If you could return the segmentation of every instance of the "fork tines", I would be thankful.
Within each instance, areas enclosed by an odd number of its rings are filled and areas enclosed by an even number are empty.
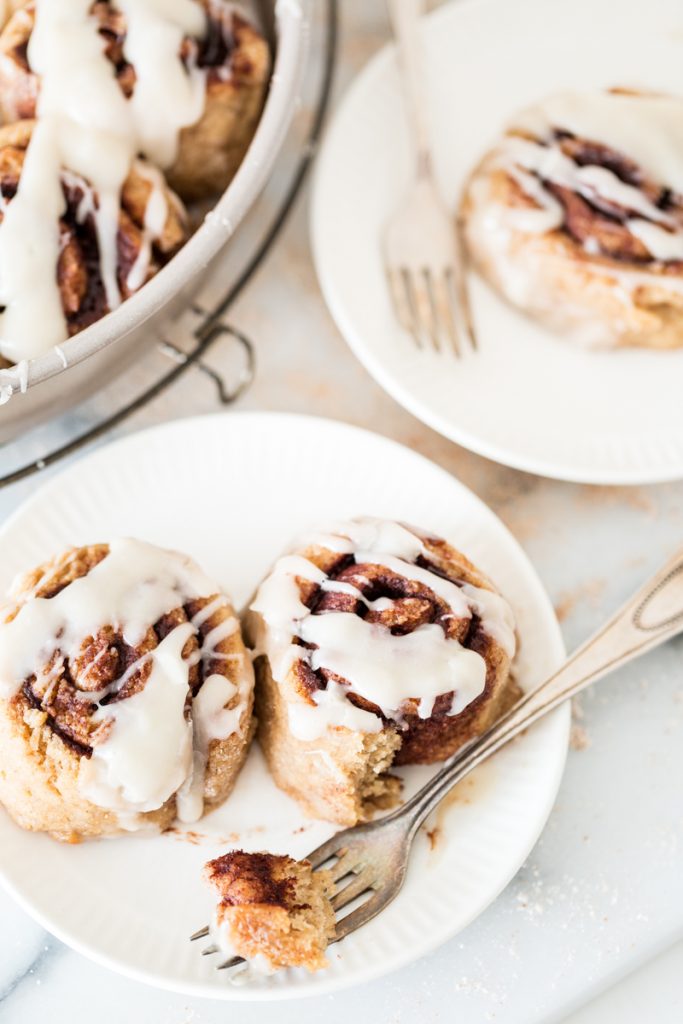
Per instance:
[[[216,970],[223,970],[231,968],[245,962],[243,958],[239,957],[233,957],[216,966]],[[190,941],[195,941],[209,936],[210,930],[208,926],[204,926],[190,936]],[[218,945],[212,944],[202,950],[202,956],[212,955],[220,951]]]
[[[457,357],[461,355],[460,335],[455,310],[457,289],[452,269],[448,268],[437,274],[425,267],[418,270],[411,270],[405,266],[388,270],[389,280],[393,302],[401,326],[412,336],[418,348],[423,349],[432,347],[438,352],[450,348]],[[469,316],[466,321],[467,334],[474,349],[476,345]]]
[[[473,350],[478,349],[469,297],[466,256],[463,243],[461,225],[443,203],[429,165],[425,164],[405,199],[386,225],[383,240],[384,258],[393,305],[401,326],[412,336],[419,349],[432,348],[438,352],[450,351],[460,358],[464,353],[467,340]]]

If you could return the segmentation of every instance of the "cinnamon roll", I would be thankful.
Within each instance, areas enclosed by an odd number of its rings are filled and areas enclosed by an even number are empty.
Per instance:
[[[55,342],[81,331],[108,312],[113,305],[133,294],[172,257],[188,237],[187,217],[182,203],[167,185],[161,172],[142,158],[133,163],[125,179],[112,217],[114,221],[113,252],[101,250],[103,222],[111,213],[101,207],[99,193],[83,175],[62,166],[57,182],[59,207],[55,207],[53,224],[42,219],[31,238],[34,256],[43,233],[50,241],[39,264],[27,267],[25,304],[16,301],[22,289],[13,287],[24,266],[19,264],[16,276],[12,262],[19,260],[20,246],[11,244],[18,233],[25,237],[33,225],[21,215],[13,218],[12,213],[22,182],[29,149],[37,122],[24,120],[0,128],[0,238],[7,222],[6,257],[0,248],[0,299],[4,304],[0,337],[0,357],[13,364],[43,351],[46,331],[56,330]],[[35,316],[36,306],[46,312],[51,309],[54,291],[55,316],[50,324]],[[46,276],[43,282],[33,272]]]
[[[445,759],[493,721],[504,698],[515,641],[512,611],[488,579],[447,542],[400,523],[361,517],[309,538],[277,562],[257,592],[246,620],[247,637],[255,649],[259,737],[275,781],[314,816],[350,825],[369,817],[374,809],[397,802],[399,782],[387,772],[392,764],[429,763]]]
[[[555,95],[514,118],[503,137],[477,167],[466,186],[462,208],[465,238],[472,258],[484,277],[511,303],[553,329],[587,345],[671,348],[683,345],[683,99],[661,95],[616,91],[596,94],[567,93]]]
[[[0,801],[18,824],[68,842],[131,831],[167,828],[176,816],[191,822],[228,797],[245,757],[252,733],[253,672],[229,598],[188,557],[134,539],[71,549],[17,580],[0,615]]]
[[[129,101],[140,132],[140,152],[164,169],[170,185],[187,201],[203,198],[224,190],[236,171],[253,137],[263,104],[270,70],[269,48],[260,30],[227,0],[201,0],[186,5],[182,18],[178,15],[177,69],[191,79],[192,91],[178,136],[171,144],[160,136],[158,119],[165,105],[175,102],[173,75],[154,51],[162,36],[149,34],[149,17],[137,0],[95,0],[90,6],[106,57],[124,96]],[[31,46],[35,22],[35,3],[30,3],[11,18],[0,38],[0,109],[6,121],[34,117],[40,86],[39,64]]]
[[[240,956],[247,962],[247,969],[256,974],[269,974],[286,967],[304,967],[312,973],[328,966],[324,951],[335,935],[335,917],[330,901],[335,886],[328,871],[312,871],[309,861],[297,861],[288,856],[265,853],[247,853],[237,849],[205,864],[204,876],[220,897],[210,928],[211,937],[225,957]]]

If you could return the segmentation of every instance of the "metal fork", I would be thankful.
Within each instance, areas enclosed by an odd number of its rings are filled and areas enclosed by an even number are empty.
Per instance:
[[[598,679],[683,631],[683,554],[682,550],[668,562],[590,639],[572,655],[562,668],[536,689],[523,697],[487,731],[454,756],[421,790],[396,811],[379,820],[341,831],[307,856],[314,868],[329,867],[337,886],[332,902],[335,911],[341,911],[363,896],[366,900],[339,920],[336,929],[337,942],[371,920],[395,898],[404,883],[412,843],[419,828],[447,794],[472,770],[539,719]],[[220,965],[219,970],[241,963],[240,958],[233,958]],[[208,935],[206,927],[191,937],[195,939]],[[217,952],[212,945],[204,953]]]
[[[436,351],[451,350],[458,358],[464,350],[463,335],[476,351],[477,345],[469,299],[464,254],[458,223],[443,201],[435,180],[426,117],[420,39],[420,17],[424,0],[387,0],[397,42],[406,102],[416,149],[416,174],[408,193],[385,227],[383,245],[385,266],[394,307],[400,323],[411,334],[418,348],[432,346]]]

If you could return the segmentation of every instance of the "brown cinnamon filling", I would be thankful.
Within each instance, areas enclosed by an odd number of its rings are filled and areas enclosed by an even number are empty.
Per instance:
[[[615,260],[631,263],[649,263],[655,260],[645,245],[630,232],[627,222],[628,218],[642,214],[596,194],[588,198],[550,180],[542,179],[544,186],[562,205],[564,212],[564,229],[575,241],[588,248],[596,247],[601,254]],[[579,138],[567,132],[556,130],[554,136],[564,154],[580,166],[597,166],[611,171],[623,182],[639,189],[653,204],[683,225],[683,199],[666,187],[659,186],[647,178],[640,167],[622,154],[601,143]],[[665,265],[677,270],[682,265],[679,261],[670,261]]]
[[[377,563],[357,563],[353,555],[343,555],[327,572],[328,580],[355,587],[365,600],[343,590],[327,589],[299,578],[298,583],[302,601],[314,615],[330,612],[347,612],[388,629],[395,636],[407,635],[425,624],[438,624],[446,636],[483,655],[490,641],[482,631],[480,619],[475,614],[458,619],[448,604],[423,582],[405,577]],[[369,711],[386,720],[379,707],[353,692],[353,683],[322,667],[315,670],[305,661],[299,659],[294,668],[303,691],[311,697],[317,691],[326,689],[329,681],[333,680],[347,688],[347,699],[355,705]],[[462,584],[424,556],[418,556],[417,565],[457,585]],[[438,696],[434,704],[433,715],[440,716],[447,715],[452,705],[454,691]],[[383,597],[391,601],[389,606],[381,609],[369,608],[365,602],[374,602]],[[298,642],[311,650],[315,646]]]
[[[289,858],[266,853],[246,853],[240,850],[236,850],[210,861],[206,866],[207,879],[218,889],[223,907],[250,904],[265,904],[282,907],[288,910],[296,909],[296,878],[283,873],[282,868],[286,866]]]
[[[230,63],[237,48],[240,33],[248,24],[239,14],[232,12],[226,17],[215,16],[209,10],[206,21],[207,29],[205,36],[200,40],[185,38],[179,54],[187,67],[192,63],[207,71],[210,80]],[[116,77],[125,96],[130,97],[134,90],[136,79],[135,68],[125,59],[124,50],[127,30],[125,16],[113,8],[108,0],[96,0],[91,11],[100,23],[99,33],[106,39],[105,53],[116,69]],[[250,69],[240,66],[240,72],[246,74]]]
[[[109,311],[101,271],[99,248],[94,217],[91,213],[79,220],[79,212],[82,202],[91,191],[86,182],[71,174],[61,180],[67,208],[60,220],[60,253],[56,274],[69,335],[72,336],[92,324]],[[141,196],[129,195],[124,188],[117,237],[117,279],[122,299],[132,294],[126,282],[144,243],[141,226],[144,219],[144,208],[139,209]],[[5,202],[11,202],[16,193],[26,150],[14,146],[5,146],[0,151],[0,191]],[[164,254],[155,243],[150,254],[149,271],[150,275],[167,261],[175,249]],[[91,195],[92,202],[96,204],[97,200]]]
[[[25,680],[17,699],[25,698],[32,707],[45,713],[50,727],[68,746],[81,756],[91,757],[95,734],[103,726],[92,719],[98,707],[128,699],[143,689],[152,670],[152,661],[147,656],[178,626],[189,621],[216,598],[212,597],[195,599],[161,617],[148,631],[139,644],[132,646],[127,643],[122,634],[111,626],[105,626],[93,637],[85,638],[75,659],[66,658],[57,646],[39,676],[33,675]],[[69,573],[48,581],[48,585],[35,591],[37,597],[50,599],[75,580],[83,576],[105,556],[106,548],[97,548],[97,554],[86,564],[77,562],[69,566]],[[186,716],[190,713],[191,702],[211,674],[224,671],[225,664],[220,658],[202,659],[188,666],[188,693],[186,703]],[[224,609],[220,609],[197,627],[197,635],[190,636],[181,652],[186,660],[200,648],[201,642],[218,623]],[[100,697],[102,689],[109,691]],[[126,675],[123,685],[118,682]]]
[[[239,84],[239,76],[248,76],[252,70],[252,64],[246,54],[240,52],[240,40],[245,29],[251,30],[251,24],[234,10],[213,12],[209,6],[206,21],[206,33],[202,39],[184,38],[179,55],[187,67],[193,64],[207,71],[208,82],[219,80],[227,67],[234,65],[231,69],[236,73],[233,84]],[[125,96],[129,98],[134,91],[136,79],[135,69],[127,60],[124,54],[127,28],[125,15],[113,7],[109,0],[94,0],[90,11],[99,23],[99,32],[105,42],[104,52],[115,68],[118,82]],[[32,73],[28,58],[28,38],[15,43],[11,51],[15,62],[28,73]],[[21,117],[32,117],[36,114],[32,101],[27,108],[19,111]]]

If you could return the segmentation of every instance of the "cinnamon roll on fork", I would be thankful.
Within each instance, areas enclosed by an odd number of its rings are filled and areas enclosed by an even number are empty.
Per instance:
[[[259,589],[246,620],[247,637],[255,648],[259,737],[276,782],[299,801],[309,814],[350,826],[397,801],[400,783],[389,771],[392,764],[429,763],[445,759],[494,720],[505,697],[515,644],[512,610],[484,575],[447,542],[400,523],[360,518],[309,537],[277,563]]]
[[[312,972],[329,966],[323,952],[335,936],[335,917],[330,900],[335,889],[330,873],[324,870],[313,872],[309,861],[295,861],[292,857],[262,852],[253,853],[235,850],[205,864],[204,877],[220,897],[210,927],[210,937],[225,957],[243,957],[251,974],[269,974],[286,967],[303,967]]]
[[[683,100],[659,95],[617,91],[598,94],[559,94],[514,118],[503,138],[485,157],[466,184],[461,211],[468,250],[481,273],[509,302],[553,329],[587,345],[671,348],[683,345]]]

